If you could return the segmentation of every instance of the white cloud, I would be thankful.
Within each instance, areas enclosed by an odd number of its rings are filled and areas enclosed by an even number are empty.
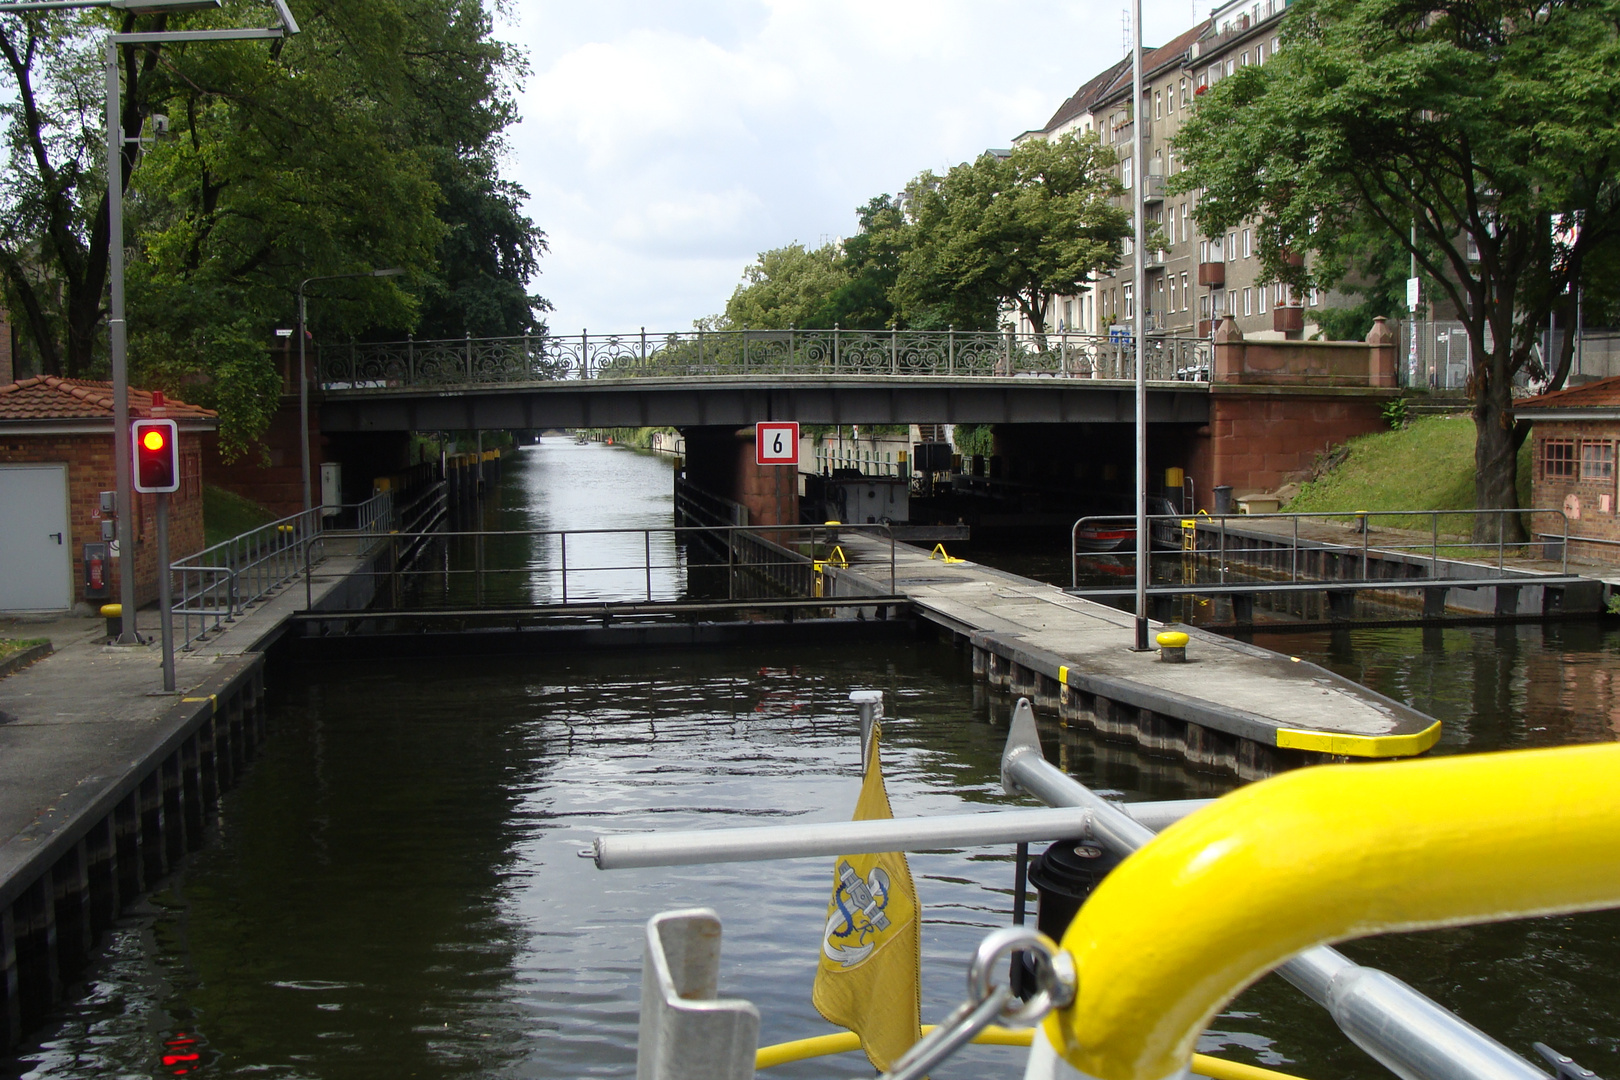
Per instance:
[[[523,122],[512,134],[511,174],[531,192],[530,213],[551,239],[535,289],[556,303],[555,328],[678,329],[721,309],[754,254],[795,240],[811,244],[855,230],[855,207],[929,167],[939,171],[1041,124],[1076,87],[1121,54],[1120,9],[1099,0],[696,0],[691,3],[522,1],[509,11],[500,33],[527,49],[534,72],[520,99]],[[1193,17],[1189,8],[1146,21],[1150,43],[1182,31]]]

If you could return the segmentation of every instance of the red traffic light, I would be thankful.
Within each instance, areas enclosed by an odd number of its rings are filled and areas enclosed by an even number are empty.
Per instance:
[[[148,493],[177,491],[179,486],[178,451],[178,433],[176,421],[170,419],[136,420],[131,427],[134,452],[134,487],[137,492]]]

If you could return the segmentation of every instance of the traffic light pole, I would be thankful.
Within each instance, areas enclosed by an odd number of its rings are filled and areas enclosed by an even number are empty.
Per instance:
[[[123,197],[123,135],[119,114],[121,88],[117,46],[110,37],[105,45],[107,174],[108,180],[109,264],[109,328],[114,410],[114,462],[116,475],[118,566],[121,619],[120,645],[140,644],[136,626],[136,561],[134,527],[135,517],[130,420],[129,416],[124,282]]]
[[[172,616],[172,575],[168,570],[170,563],[169,524],[169,493],[161,492],[156,495],[156,530],[158,566],[159,600],[159,613],[161,634],[163,690],[173,692],[176,688]]]

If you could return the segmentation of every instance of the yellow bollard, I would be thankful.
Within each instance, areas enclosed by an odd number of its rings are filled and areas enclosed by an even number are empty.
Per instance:
[[[1161,661],[1171,663],[1186,663],[1186,647],[1190,639],[1188,634],[1178,631],[1164,631],[1156,635],[1156,642],[1159,647]]]

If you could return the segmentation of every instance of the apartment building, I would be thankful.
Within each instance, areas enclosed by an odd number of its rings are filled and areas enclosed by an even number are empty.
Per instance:
[[[1167,181],[1179,171],[1173,140],[1200,95],[1220,80],[1251,64],[1264,64],[1280,48],[1279,27],[1289,0],[1229,0],[1205,20],[1161,47],[1143,50],[1143,101],[1133,103],[1131,65],[1127,57],[1090,80],[1063,104],[1044,128],[1022,134],[1016,140],[1057,137],[1070,132],[1093,132],[1117,152],[1116,173],[1129,206],[1140,181],[1147,224],[1158,227],[1162,242],[1143,254],[1145,283],[1144,313],[1149,330],[1208,337],[1218,316],[1232,316],[1247,339],[1308,336],[1317,330],[1309,314],[1328,299],[1317,293],[1295,297],[1281,284],[1264,280],[1255,228],[1250,223],[1219,236],[1202,235],[1194,220],[1197,192],[1167,196]],[[1046,320],[1048,330],[1068,329],[1099,334],[1135,318],[1134,276],[1137,254],[1127,239],[1125,258],[1114,272],[1096,277],[1091,289],[1079,296],[1055,298]],[[1135,178],[1131,150],[1139,117],[1143,124],[1144,177]],[[1018,329],[1033,330],[1020,315]]]

